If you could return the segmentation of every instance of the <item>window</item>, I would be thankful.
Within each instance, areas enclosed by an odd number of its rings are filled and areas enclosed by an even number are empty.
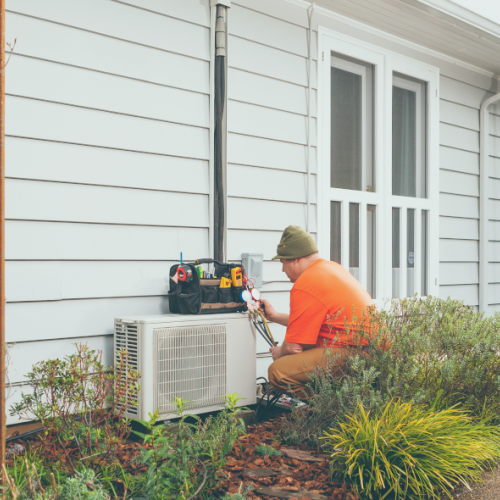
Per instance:
[[[373,186],[373,94],[373,65],[338,54],[331,54],[331,162],[331,187],[363,191],[373,191]]]
[[[436,294],[437,276],[438,165],[437,161],[438,103],[437,92],[438,70],[434,68],[349,37],[320,27],[320,52],[323,56],[320,64],[318,129],[319,133],[318,170],[318,243],[322,252],[341,264],[365,287],[374,299],[381,300],[391,297]]]

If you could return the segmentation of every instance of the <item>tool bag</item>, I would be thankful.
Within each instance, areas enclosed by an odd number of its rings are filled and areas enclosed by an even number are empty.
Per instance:
[[[192,280],[188,282],[175,282],[172,278],[177,274],[177,270],[180,264],[173,265],[170,269],[170,277],[169,308],[171,313],[180,314],[206,314],[238,312],[247,310],[246,303],[241,301],[240,294],[244,289],[243,287],[220,288],[221,276],[231,278],[231,269],[241,265],[233,264],[222,264],[212,259],[201,259],[196,261],[196,264],[185,263],[181,265],[190,267],[192,274]],[[218,277],[205,279],[198,276],[196,265],[215,263],[215,275]]]

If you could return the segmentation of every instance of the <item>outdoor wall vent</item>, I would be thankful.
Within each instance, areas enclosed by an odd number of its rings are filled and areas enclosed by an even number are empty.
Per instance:
[[[158,409],[162,420],[176,417],[174,401],[176,397],[190,402],[188,413],[195,414],[221,409],[223,395],[229,393],[236,393],[243,398],[239,405],[248,405],[256,402],[255,386],[256,382],[256,336],[246,313],[203,316],[170,315],[115,318],[114,346],[115,350],[115,366],[119,361],[119,353],[122,348],[129,352],[128,363],[142,374],[140,381],[141,388],[137,405],[126,413],[127,417],[148,420],[148,414]]]

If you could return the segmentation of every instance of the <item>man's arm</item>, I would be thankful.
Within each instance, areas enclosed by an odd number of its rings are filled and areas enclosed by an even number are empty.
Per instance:
[[[292,343],[284,341],[282,345],[276,347],[272,347],[268,350],[272,353],[273,362],[280,358],[289,355],[298,354],[306,350],[316,347],[315,345]]]
[[[265,315],[267,319],[271,321],[279,324],[283,326],[288,326],[289,318],[289,314],[285,313],[280,313],[275,310],[268,300],[263,299],[261,301],[264,306],[265,310]]]

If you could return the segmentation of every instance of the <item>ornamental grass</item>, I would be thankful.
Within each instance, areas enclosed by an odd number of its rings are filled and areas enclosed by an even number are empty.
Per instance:
[[[467,487],[473,482],[480,481],[482,470],[498,461],[500,454],[500,429],[484,420],[473,419],[466,413],[455,408],[436,411],[406,403],[390,401],[381,412],[372,415],[359,404],[356,410],[335,428],[325,432],[323,438],[327,447],[331,450],[331,468],[333,476],[348,482],[357,492],[361,499],[408,499],[439,498],[444,491],[451,499],[450,492],[461,483]]]

